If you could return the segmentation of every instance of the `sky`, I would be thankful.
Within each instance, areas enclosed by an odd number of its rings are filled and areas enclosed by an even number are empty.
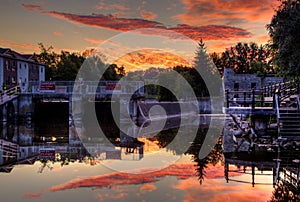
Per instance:
[[[28,53],[39,52],[38,42],[42,42],[46,46],[53,46],[57,52],[64,50],[74,52],[81,52],[87,49],[95,48],[119,35],[139,29],[160,29],[156,31],[139,31],[141,35],[154,37],[158,35],[167,38],[171,37],[174,43],[183,39],[179,37],[170,36],[170,32],[178,33],[196,42],[203,38],[209,52],[221,52],[239,42],[255,42],[262,45],[268,41],[266,26],[270,21],[278,4],[278,0],[155,0],[91,0],[87,1],[77,0],[28,0],[22,1],[18,0],[3,0],[0,9],[1,16],[0,23],[2,28],[0,34],[0,47],[9,48],[22,53]]]

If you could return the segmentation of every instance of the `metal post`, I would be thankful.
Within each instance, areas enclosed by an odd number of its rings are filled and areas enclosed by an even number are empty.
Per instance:
[[[252,109],[256,108],[255,107],[255,91],[253,87],[252,89]]]
[[[254,187],[255,183],[255,167],[253,163],[252,165],[252,187]]]
[[[264,98],[264,94],[262,90],[261,95],[261,107],[263,107]]]
[[[229,181],[229,175],[228,174],[229,170],[229,166],[228,162],[225,162],[225,167],[224,165],[225,169],[225,177],[227,184]]]
[[[225,90],[226,96],[226,107],[229,108],[229,90],[227,89]]]

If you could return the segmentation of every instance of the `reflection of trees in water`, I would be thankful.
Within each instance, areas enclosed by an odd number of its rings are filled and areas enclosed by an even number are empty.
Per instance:
[[[54,164],[59,162],[61,167],[69,165],[70,163],[74,163],[77,161],[79,161],[79,163],[83,163],[87,165],[93,166],[97,164],[98,161],[97,161],[96,157],[88,156],[83,157],[79,159],[72,159],[65,156],[64,156],[57,158],[57,157],[54,159],[40,159],[41,166],[39,168],[38,173],[42,173],[43,172],[45,168],[47,168],[51,171],[54,167]]]
[[[274,189],[272,193],[272,198],[271,196],[270,202],[288,201],[300,201],[300,193],[296,193],[292,192],[289,186],[284,184],[280,182],[276,184]]]
[[[84,163],[84,164],[93,166],[97,164],[97,161],[96,157],[91,156],[84,147],[80,147],[82,148],[76,148],[71,151],[64,153],[56,153],[54,158],[52,159],[39,159],[39,161],[41,164],[41,166],[39,168],[38,173],[42,173],[46,167],[47,168],[50,170],[52,170],[54,166],[55,163],[59,163],[61,167],[69,165],[71,163],[79,162],[80,163]]]
[[[186,153],[192,155],[192,159],[196,164],[197,162],[196,169],[198,176],[199,182],[201,185],[204,180],[205,174],[205,169],[207,168],[208,164],[210,164],[214,166],[223,160],[222,145],[222,139],[220,136],[217,143],[211,151],[205,158],[201,159],[198,158],[199,154],[204,138],[202,139],[198,139],[202,142],[199,142],[195,141],[190,148]]]
[[[205,133],[199,133],[199,131],[195,138],[195,127],[199,128],[195,126],[182,126],[180,129],[178,128],[162,131],[153,138],[151,139],[158,141],[158,145],[162,148],[166,148],[167,151],[170,151],[176,155],[180,155],[184,154],[191,145],[195,140],[195,139],[200,138],[197,136],[205,136]]]
[[[183,151],[182,143],[180,138],[176,140],[175,136],[177,135],[178,129],[174,129],[163,131],[156,135],[154,139],[157,140],[160,147],[165,147],[168,151],[172,151],[178,155],[183,154],[187,154],[192,155],[192,160],[197,163],[196,168],[198,174],[198,178],[201,185],[203,181],[205,176],[205,169],[209,163],[214,166],[223,160],[222,145],[222,139],[220,136],[216,144],[209,154],[205,158],[201,159],[198,158],[203,143],[206,137],[207,128],[199,128],[196,137],[191,141],[190,146],[187,151]],[[186,137],[183,139],[188,140],[194,137]],[[183,135],[188,135],[187,133]],[[171,143],[173,144],[168,144]]]

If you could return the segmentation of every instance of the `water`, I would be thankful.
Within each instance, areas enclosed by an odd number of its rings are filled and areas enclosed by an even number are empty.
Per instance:
[[[0,201],[207,201],[268,201],[274,199],[284,199],[285,195],[289,195],[291,201],[296,201],[300,197],[283,181],[286,177],[273,181],[277,173],[273,171],[278,165],[278,161],[274,161],[273,157],[267,158],[263,156],[245,153],[229,154],[224,155],[222,151],[222,137],[218,140],[208,156],[203,159],[198,158],[207,131],[205,127],[199,127],[196,138],[192,140],[187,150],[182,150],[175,144],[171,144],[178,133],[178,128],[169,129],[153,135],[148,132],[141,135],[137,138],[131,138],[124,134],[118,137],[114,133],[107,143],[100,142],[87,144],[67,145],[65,139],[52,139],[58,132],[64,136],[56,136],[66,138],[65,133],[73,130],[59,120],[50,119],[39,124],[27,124],[13,125],[5,124],[1,126],[1,162],[0,183],[1,189]],[[40,149],[45,147],[56,149],[55,159],[40,158]],[[287,149],[279,154],[282,162],[291,162],[293,158]],[[53,128],[45,127],[47,121],[52,124]],[[283,176],[283,168],[278,174]],[[122,137],[127,140],[121,144]],[[285,164],[285,168],[290,167]]]

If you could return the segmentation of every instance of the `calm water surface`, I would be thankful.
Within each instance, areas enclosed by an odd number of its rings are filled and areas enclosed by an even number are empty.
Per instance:
[[[272,162],[271,167],[261,161],[249,160],[251,154],[245,154],[241,157],[235,154],[224,156],[222,152],[222,143],[220,139],[207,157],[201,160],[197,157],[207,130],[199,128],[197,136],[191,143],[190,147],[186,152],[168,145],[178,131],[174,129],[170,129],[153,136],[134,139],[134,148],[120,144],[120,137],[111,138],[115,146],[93,145],[88,149],[79,145],[71,147],[65,144],[62,136],[60,143],[57,144],[59,137],[53,142],[51,134],[65,134],[66,126],[61,126],[44,128],[44,126],[35,127],[31,126],[12,126],[2,125],[1,154],[1,166],[0,179],[1,189],[0,201],[207,201],[266,201],[282,197],[284,191],[276,197],[277,190],[283,190],[287,188],[279,182],[274,186],[274,173],[272,169],[276,163]],[[40,156],[39,149],[44,147],[56,148],[55,159],[47,159]],[[8,147],[9,142],[19,143],[16,152],[13,144]],[[23,160],[17,160],[16,155],[23,156]],[[99,154],[95,157],[91,155],[93,151]],[[253,161],[257,162],[254,166]]]

